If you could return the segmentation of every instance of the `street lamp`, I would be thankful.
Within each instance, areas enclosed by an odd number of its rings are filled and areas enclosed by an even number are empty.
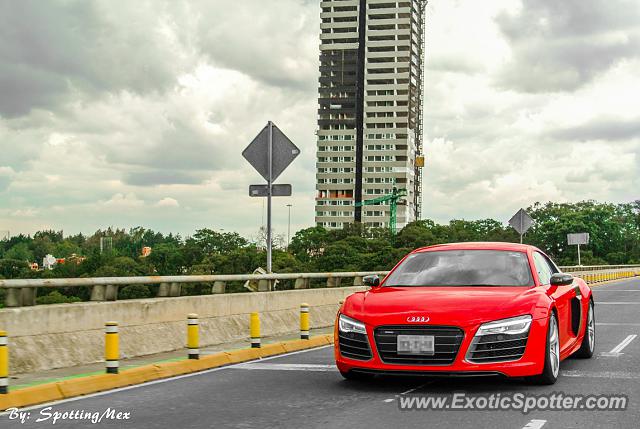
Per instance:
[[[288,220],[287,239],[287,251],[290,243],[290,237],[291,219],[291,210],[292,204],[287,204],[288,210]]]

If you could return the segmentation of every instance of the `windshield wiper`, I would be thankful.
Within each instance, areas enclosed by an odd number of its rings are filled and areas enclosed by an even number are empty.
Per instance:
[[[507,285],[493,284],[483,283],[479,283],[477,284],[471,284],[465,285],[463,286],[476,287],[481,287],[485,286],[490,287],[503,287]]]
[[[484,287],[482,286],[491,287],[506,287],[509,285],[489,284],[485,283],[471,284],[463,283],[465,284],[435,284],[417,285],[419,284],[411,285],[389,285],[385,284],[384,287]]]

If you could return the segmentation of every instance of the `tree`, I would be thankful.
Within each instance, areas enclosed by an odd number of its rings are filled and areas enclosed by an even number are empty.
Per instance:
[[[25,243],[19,243],[10,248],[4,255],[4,259],[15,260],[19,260],[25,262],[34,261],[34,256],[28,245]]]
[[[22,278],[27,276],[31,272],[29,266],[27,262],[23,260],[5,258],[0,260],[0,277],[9,279],[16,278]]]
[[[186,269],[180,248],[174,244],[170,243],[161,243],[154,247],[151,254],[146,258],[147,262],[153,266],[158,275],[183,275]]]
[[[320,255],[329,242],[329,233],[325,228],[318,226],[298,231],[292,238],[289,246],[288,251],[294,254],[296,258],[304,262],[309,262],[312,258]]]
[[[577,203],[548,203],[544,204],[537,203],[527,210],[534,220],[534,224],[526,235],[526,242],[533,244],[545,251],[562,265],[572,265],[577,264],[577,253],[574,247],[567,244],[567,234],[571,233],[586,232],[590,234],[590,244],[583,250],[590,250],[594,257],[604,260],[607,255],[616,253],[625,247],[624,233],[629,235],[621,223],[621,213],[625,212],[618,206],[611,204],[604,204],[591,201],[585,201]]]
[[[194,243],[201,248],[204,254],[225,253],[249,245],[248,241],[236,233],[217,232],[213,230],[204,228],[196,231],[196,232],[192,238]]]

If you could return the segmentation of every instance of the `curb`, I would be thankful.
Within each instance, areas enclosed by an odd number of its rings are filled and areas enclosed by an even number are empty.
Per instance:
[[[627,280],[634,279],[638,277],[639,276],[633,276],[635,277],[630,277],[615,279],[603,281],[595,283],[587,283],[587,285],[591,288],[599,286],[617,282]]]
[[[148,382],[230,365],[301,350],[310,349],[333,344],[333,334],[326,334],[312,337],[307,340],[291,340],[278,343],[266,344],[260,348],[243,349],[206,355],[197,359],[151,364],[121,371],[119,374],[101,374],[49,383],[16,390],[4,395],[0,395],[0,412],[13,407],[17,408],[51,402]]]

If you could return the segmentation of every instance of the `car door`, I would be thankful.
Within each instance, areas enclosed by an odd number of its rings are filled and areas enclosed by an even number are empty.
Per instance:
[[[576,337],[572,336],[570,310],[571,300],[575,295],[573,286],[569,285],[567,286],[560,286],[554,291],[550,293],[551,298],[555,301],[558,314],[558,319],[560,342],[560,347],[561,351],[572,345],[572,340]],[[546,256],[536,250],[533,254],[534,262],[540,286],[550,289],[550,279],[553,274],[560,271],[555,266]]]

